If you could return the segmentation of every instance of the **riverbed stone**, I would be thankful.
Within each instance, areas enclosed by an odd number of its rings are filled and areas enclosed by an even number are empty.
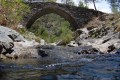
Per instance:
[[[88,28],[88,37],[84,38],[85,37],[81,37],[81,35],[75,40],[77,43],[83,46],[88,45],[89,47],[89,45],[93,47],[93,48],[97,48],[98,49],[102,52],[105,53],[110,53],[108,52],[112,50],[110,48],[111,48],[113,49],[113,46],[114,46],[114,48],[115,50],[112,51],[112,52],[116,50],[120,48],[119,44],[120,46],[120,33],[115,31],[116,27],[115,26],[107,27],[105,25],[101,25],[100,27],[93,28],[89,30]],[[114,45],[112,46],[112,47],[110,47],[111,45]]]
[[[14,46],[13,42],[8,42],[10,43],[4,42],[0,42],[0,46],[1,50],[0,48],[0,54],[7,54],[7,53],[11,54],[13,51],[13,49],[12,49]]]
[[[47,57],[48,55],[44,50],[40,49],[38,49],[38,55],[40,55],[42,57]]]
[[[5,55],[1,54],[0,55],[0,59],[7,59],[7,57]]]
[[[6,27],[2,26],[0,26],[0,45],[1,49],[0,50],[0,54],[4,54],[4,55],[8,53],[10,54],[15,50],[11,49],[14,47],[14,42],[17,41],[21,41],[25,39],[18,33],[16,31]]]
[[[78,51],[78,54],[100,54],[101,53],[98,49],[94,48],[90,48],[86,49]]]
[[[27,40],[23,38],[24,37],[17,32],[16,31],[9,28],[8,27],[0,26],[0,54],[1,54],[7,57],[8,58],[12,58],[10,59],[15,58],[38,58],[39,56],[37,50],[36,48],[35,50],[35,46],[39,45],[40,44],[35,41],[34,40],[30,41]]]
[[[11,39],[15,41],[24,41],[23,35],[22,37],[17,31],[16,33],[16,31],[9,28],[8,27],[0,26],[0,31],[1,35],[7,36]],[[4,39],[8,40],[5,38],[4,38]],[[10,36],[12,37],[9,37]]]
[[[69,45],[68,43],[67,46],[72,47],[78,47],[78,44],[74,41],[70,41]]]

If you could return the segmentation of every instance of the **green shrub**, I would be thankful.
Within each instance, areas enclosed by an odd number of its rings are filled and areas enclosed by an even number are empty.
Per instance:
[[[40,40],[41,38],[35,35],[33,35],[35,34],[30,32],[25,28],[18,28],[17,30],[25,39],[30,40],[35,40],[36,42],[40,42]]]
[[[17,29],[17,26],[22,20],[25,15],[30,12],[29,6],[22,1],[24,0],[0,0],[0,11],[1,9],[0,14],[0,23],[6,22],[3,24],[7,26],[8,26],[14,29]]]
[[[72,30],[71,32],[70,23],[68,21],[64,21],[66,20],[57,15],[53,14],[51,14],[43,16],[36,21],[29,30],[29,31],[33,32],[36,36],[38,36],[43,39],[47,42],[54,43],[52,42],[57,42],[62,40],[63,41],[66,43],[70,42],[73,38],[72,32],[73,34]]]

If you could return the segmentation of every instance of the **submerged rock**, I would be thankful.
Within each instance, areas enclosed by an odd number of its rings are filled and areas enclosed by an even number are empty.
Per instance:
[[[49,55],[43,50],[39,49],[38,51],[38,55],[40,55],[42,57],[47,57]]]
[[[77,53],[80,54],[101,54],[101,52],[95,48],[90,48],[88,49],[81,50]]]

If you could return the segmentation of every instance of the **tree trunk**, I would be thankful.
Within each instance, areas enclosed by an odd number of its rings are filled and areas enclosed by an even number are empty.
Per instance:
[[[95,10],[97,10],[95,3],[95,0],[93,0],[93,2]]]

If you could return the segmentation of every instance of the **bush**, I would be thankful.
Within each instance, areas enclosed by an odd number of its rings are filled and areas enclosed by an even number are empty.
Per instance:
[[[73,38],[73,32],[71,31],[70,24],[69,22],[64,20],[64,19],[57,15],[53,14],[51,14],[43,16],[36,21],[29,30],[29,31],[33,32],[36,36],[38,36],[43,39],[47,42],[54,43],[52,42],[57,42],[62,40],[63,41],[66,43],[70,42]]]
[[[4,24],[5,26],[9,26],[14,29],[16,29],[18,24],[19,24],[25,15],[30,11],[28,5],[27,5],[22,1],[24,0],[0,0],[0,25]]]
[[[35,35],[33,35],[35,34],[30,32],[25,28],[20,28],[16,30],[26,39],[29,40],[35,40],[36,42],[40,42],[40,40],[41,38]]]

